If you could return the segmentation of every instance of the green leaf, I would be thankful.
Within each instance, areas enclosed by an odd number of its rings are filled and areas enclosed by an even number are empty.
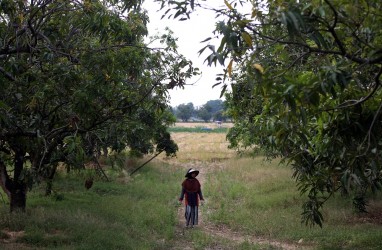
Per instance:
[[[260,64],[256,63],[252,65],[254,68],[262,74],[264,73],[264,69]]]
[[[220,98],[222,98],[224,95],[228,86],[226,84],[224,85],[223,86],[220,94]]]
[[[228,65],[227,67],[227,71],[230,78],[232,75],[232,70],[233,60],[231,60]]]
[[[4,102],[0,100],[0,109],[8,109],[8,105],[7,107],[6,103],[4,103]]]
[[[328,49],[329,47],[329,46],[325,39],[321,34],[320,32],[316,31],[313,32],[313,33],[308,36],[315,42],[315,43],[318,47],[319,48],[323,48]]]
[[[225,5],[230,9],[228,10],[234,10],[234,9],[231,5],[227,0],[224,0]]]
[[[319,13],[322,18],[325,18],[326,12],[325,14],[325,10],[323,6],[320,6],[318,9]]]
[[[201,43],[206,42],[212,39],[213,38],[209,37],[200,42]]]
[[[248,47],[252,48],[252,39],[250,35],[246,32],[245,31],[241,33],[242,36],[244,40],[248,46]]]

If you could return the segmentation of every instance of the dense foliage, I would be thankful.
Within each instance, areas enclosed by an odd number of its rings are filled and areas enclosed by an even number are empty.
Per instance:
[[[254,146],[258,146],[271,157],[280,156],[290,164],[294,170],[294,176],[301,192],[308,197],[303,209],[302,218],[303,222],[322,225],[323,217],[320,211],[326,200],[338,191],[353,198],[355,207],[360,211],[366,210],[368,196],[370,192],[380,190],[382,186],[382,141],[380,135],[382,131],[381,103],[382,45],[382,35],[380,27],[382,20],[382,2],[373,0],[349,1],[316,0],[310,1],[283,0],[269,1],[225,1],[224,8],[212,10],[219,16],[225,16],[225,20],[217,23],[214,33],[220,37],[221,44],[216,47],[209,43],[199,52],[211,51],[206,59],[209,64],[217,63],[226,64],[226,69],[220,83],[225,91],[229,83],[232,91],[226,95],[230,113],[235,121],[235,126],[228,135],[232,147],[240,148]],[[188,0],[171,6],[169,14],[176,18],[185,15],[189,17],[196,8],[208,8],[206,1]]]
[[[225,101],[219,100],[209,100],[203,105],[199,107],[194,107],[193,103],[183,104],[176,106],[173,110],[174,115],[179,119],[186,122],[193,118],[202,120],[206,122],[212,121],[226,121],[228,118],[226,111]]]
[[[194,115],[195,111],[195,109],[193,103],[189,103],[187,104],[181,104],[176,107],[175,113],[176,117],[180,119],[185,122],[189,121],[192,116]]]
[[[166,127],[175,120],[168,110],[167,90],[178,86],[182,87],[186,78],[196,74],[190,62],[178,54],[174,38],[169,34],[158,37],[164,45],[163,50],[153,50],[146,47],[143,39],[147,34],[146,23],[150,20],[141,6],[141,1],[87,0],[82,1],[52,0],[25,1],[2,0],[0,11],[0,184],[10,199],[11,210],[25,209],[26,191],[37,181],[53,179],[58,163],[63,161],[68,168],[83,168],[83,164],[97,156],[101,150],[111,150],[120,151],[128,147],[137,154],[165,151],[169,155],[174,155],[178,147],[171,139]]]

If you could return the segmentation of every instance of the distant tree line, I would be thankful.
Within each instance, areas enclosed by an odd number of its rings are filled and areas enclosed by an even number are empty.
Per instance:
[[[192,102],[185,104],[181,104],[177,106],[172,108],[172,112],[176,117],[179,120],[186,122],[194,120],[200,120],[205,122],[214,121],[220,121],[225,122],[229,118],[226,114],[226,106],[224,101],[220,100],[211,100],[201,106],[197,107],[196,108]]]

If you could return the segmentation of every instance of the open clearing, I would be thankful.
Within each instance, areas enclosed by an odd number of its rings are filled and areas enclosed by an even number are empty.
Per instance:
[[[175,133],[171,135],[179,147],[179,151],[176,158],[169,159],[170,164],[178,165],[184,169],[193,168],[200,170],[200,174],[198,178],[203,188],[208,176],[213,176],[215,171],[224,169],[224,161],[234,158],[236,154],[234,150],[228,149],[229,144],[225,139],[225,134]],[[245,242],[252,244],[274,249],[310,249],[307,245],[298,244],[298,243],[283,242],[272,239],[268,239],[254,235],[243,234],[239,232],[232,230],[226,226],[221,225],[217,226],[207,220],[205,214],[212,212],[206,210],[208,206],[202,206],[200,210],[199,224],[198,228],[211,237],[215,237],[224,239],[233,244],[241,244]],[[178,224],[176,232],[179,236],[179,240],[188,231],[184,227],[184,207],[180,206],[177,211],[178,216]],[[173,249],[195,249],[193,248],[183,248],[186,243],[180,241],[178,246]],[[200,126],[200,124],[192,124],[184,123],[178,126]],[[214,249],[226,249],[226,244],[224,245],[216,245]],[[205,201],[208,202],[208,196]],[[198,156],[197,160],[194,156]]]
[[[324,229],[317,228],[310,228],[300,223],[301,207],[295,198],[294,194],[289,193],[287,196],[283,196],[285,200],[283,205],[286,209],[294,203],[293,213],[294,218],[285,219],[284,225],[270,223],[268,231],[276,231],[278,227],[288,227],[287,223],[296,222],[289,228],[298,235],[305,235],[292,240],[280,240],[280,235],[274,236],[265,236],[245,230],[237,230],[220,222],[216,223],[209,220],[210,215],[216,212],[216,207],[209,203],[209,193],[205,194],[206,204],[200,208],[200,221],[199,230],[208,236],[220,239],[223,243],[215,243],[214,247],[209,249],[236,249],[231,246],[240,246],[239,249],[243,249],[243,245],[249,244],[249,248],[244,249],[327,249],[326,247],[342,249],[350,249],[347,244],[352,242],[352,237],[351,229],[358,233],[357,227],[369,228],[367,223],[375,224],[369,230],[378,230],[379,220],[374,219],[376,208],[380,208],[381,203],[375,204],[371,203],[372,207],[368,215],[356,215],[352,213],[351,208],[339,208],[327,206],[323,212],[327,220]],[[277,169],[260,168],[256,171],[253,165],[248,172],[240,166],[240,162],[246,164],[245,161],[251,162],[251,159],[244,160],[237,156],[236,151],[227,148],[229,144],[226,140],[225,134],[213,133],[191,133],[182,132],[178,133],[172,133],[172,137],[179,146],[179,151],[176,158],[166,159],[168,163],[186,170],[192,167],[200,170],[199,179],[203,187],[210,186],[214,182],[217,186],[218,175],[229,169],[240,173],[240,182],[259,183],[274,175],[285,179],[285,174],[291,176],[291,168]],[[325,237],[324,235],[337,230],[340,236],[350,240],[342,240],[336,246],[329,242],[323,246],[307,234],[316,235],[320,237]],[[182,205],[177,211],[178,215],[178,224],[176,232],[179,240],[176,249],[182,249],[188,243],[181,241],[183,234],[189,234],[189,230],[184,230],[184,209]],[[176,126],[195,127],[201,127],[203,123],[183,123]],[[292,215],[276,210],[268,210],[272,213],[276,212],[281,214],[271,214],[275,216],[285,216],[289,217]],[[299,196],[293,180],[289,179],[295,192]],[[240,209],[240,203],[237,204],[233,211]],[[189,244],[189,249],[200,249]],[[271,184],[268,192],[274,192]],[[238,200],[245,199],[239,195]],[[258,213],[256,208],[252,213]],[[366,249],[376,249],[371,246]],[[215,124],[208,124],[214,127]]]
[[[280,166],[277,159],[273,162],[264,161],[263,157],[249,157],[247,153],[239,157],[234,150],[229,149],[225,134],[214,132],[172,132],[172,137],[179,146],[177,157],[169,158],[162,154],[131,177],[128,172],[141,163],[125,158],[123,171],[104,166],[113,182],[97,181],[91,189],[84,192],[83,182],[78,183],[79,175],[73,175],[69,178],[59,178],[55,184],[56,190],[61,191],[60,196],[42,197],[41,190],[34,189],[29,195],[28,215],[10,220],[6,213],[7,209],[3,207],[4,214],[0,219],[0,249],[51,249],[59,245],[63,249],[194,249],[199,250],[222,249],[353,249],[382,249],[381,216],[382,203],[377,199],[372,203],[368,214],[358,215],[353,212],[339,195],[322,210],[325,218],[324,228],[310,228],[301,223],[301,206],[304,201],[297,190],[295,183],[291,178],[292,170],[288,167]],[[201,171],[198,178],[201,182],[205,198],[205,204],[200,207],[200,223],[197,228],[185,230],[184,208],[178,201],[181,183],[187,170],[192,167]],[[204,123],[186,123],[177,125],[201,127]]]

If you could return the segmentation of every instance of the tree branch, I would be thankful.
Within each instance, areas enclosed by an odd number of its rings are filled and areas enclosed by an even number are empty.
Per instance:
[[[4,68],[0,66],[0,71],[5,77],[6,78],[11,81],[14,82],[17,80],[8,72],[6,71],[5,70]]]
[[[367,138],[368,144],[367,149],[364,151],[367,151],[368,150],[370,146],[371,136],[372,132],[371,134],[372,128],[373,128],[376,121],[381,111],[382,107],[382,101],[378,109],[373,118],[373,120],[369,128],[367,135],[362,143],[363,144],[366,140]],[[378,86],[380,86],[380,82],[379,77],[381,76],[382,72],[382,68],[380,68],[380,70],[376,77],[375,82],[376,82],[376,86],[373,91],[369,94],[367,99],[371,97],[373,92],[374,94]]]
[[[341,52],[345,55],[347,54],[346,50],[343,44],[339,38],[338,37],[336,32],[335,31],[336,26],[338,21],[338,14],[336,10],[332,4],[331,4],[329,0],[325,0],[325,3],[329,5],[330,8],[333,12],[334,16],[334,20],[333,24],[329,27],[328,28],[330,33],[331,33]]]
[[[151,158],[147,161],[145,162],[140,166],[133,170],[130,174],[130,176],[132,175],[140,169],[151,161],[164,151],[165,150],[162,150],[156,154]]]
[[[17,132],[9,132],[1,133],[0,135],[0,139],[3,139],[11,137],[27,136],[30,137],[37,137],[37,133],[35,132],[29,132],[19,131]]]
[[[328,111],[336,109],[342,109],[351,107],[362,103],[366,101],[373,96],[380,86],[380,81],[379,79],[382,74],[382,67],[381,67],[375,78],[375,83],[374,87],[370,93],[366,96],[358,100],[352,100],[345,102],[341,104],[335,108],[326,110],[324,111]]]
[[[283,75],[287,72],[300,60],[304,57],[310,54],[309,52],[306,52],[302,54],[295,59],[283,72],[273,77],[273,78],[277,78]]]

